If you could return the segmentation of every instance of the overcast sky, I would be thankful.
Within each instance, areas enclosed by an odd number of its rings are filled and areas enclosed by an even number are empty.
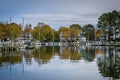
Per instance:
[[[53,28],[57,30],[59,27],[64,26],[68,26],[74,23],[80,24],[82,26],[86,24],[91,24],[96,25],[99,16],[106,12],[110,12],[114,10],[120,10],[120,0],[0,0],[0,21],[4,21],[8,20],[9,22],[9,18],[12,17],[12,22],[22,23],[22,17],[26,18],[25,19],[25,23],[30,23],[34,26],[37,25],[38,22],[43,22],[50,25]]]

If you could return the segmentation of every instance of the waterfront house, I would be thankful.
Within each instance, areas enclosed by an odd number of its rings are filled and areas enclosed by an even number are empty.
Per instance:
[[[60,42],[65,42],[66,40],[64,37],[62,33],[60,33]]]
[[[76,41],[78,37],[72,37],[69,35],[68,37],[68,42],[72,42]],[[60,42],[66,42],[67,40],[64,38],[63,33],[60,33]]]
[[[81,41],[86,41],[86,37],[82,34],[79,34],[78,40]]]
[[[100,36],[100,41],[107,41],[108,39],[108,35],[104,33]]]

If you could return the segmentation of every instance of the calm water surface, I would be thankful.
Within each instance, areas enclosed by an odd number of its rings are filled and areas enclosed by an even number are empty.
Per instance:
[[[31,50],[22,50],[14,52],[0,52],[0,80],[120,80],[120,48],[106,47],[91,47],[80,46],[76,47],[41,47],[37,49]]]

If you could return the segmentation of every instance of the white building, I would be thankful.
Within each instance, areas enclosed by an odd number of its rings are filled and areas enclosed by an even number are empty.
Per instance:
[[[81,41],[86,41],[86,37],[82,34],[80,34],[78,38],[80,42]]]
[[[63,35],[64,34],[60,33],[60,42],[62,42],[66,41],[66,40]]]

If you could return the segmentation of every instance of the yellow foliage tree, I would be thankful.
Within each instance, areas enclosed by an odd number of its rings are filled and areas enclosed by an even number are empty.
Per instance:
[[[70,26],[70,35],[71,39],[75,41],[78,37],[78,36],[82,31],[82,29],[80,25],[78,24],[73,24],[71,25]]]
[[[49,25],[39,26],[39,25],[35,27],[34,28],[32,31],[32,35],[34,39],[43,41],[44,40],[53,41],[54,39],[54,31]]]
[[[10,23],[12,24],[7,24],[6,27],[6,36],[11,39],[15,39],[19,37],[21,33],[21,29],[19,25],[15,23]]]
[[[5,24],[1,23],[0,24],[0,39],[2,39],[4,37],[5,33]]]
[[[62,36],[64,38],[68,41],[68,39],[70,36],[70,28],[65,27],[61,27],[59,30],[59,32]]]
[[[96,39],[99,40],[101,35],[106,32],[103,30],[97,30],[96,33]]]

